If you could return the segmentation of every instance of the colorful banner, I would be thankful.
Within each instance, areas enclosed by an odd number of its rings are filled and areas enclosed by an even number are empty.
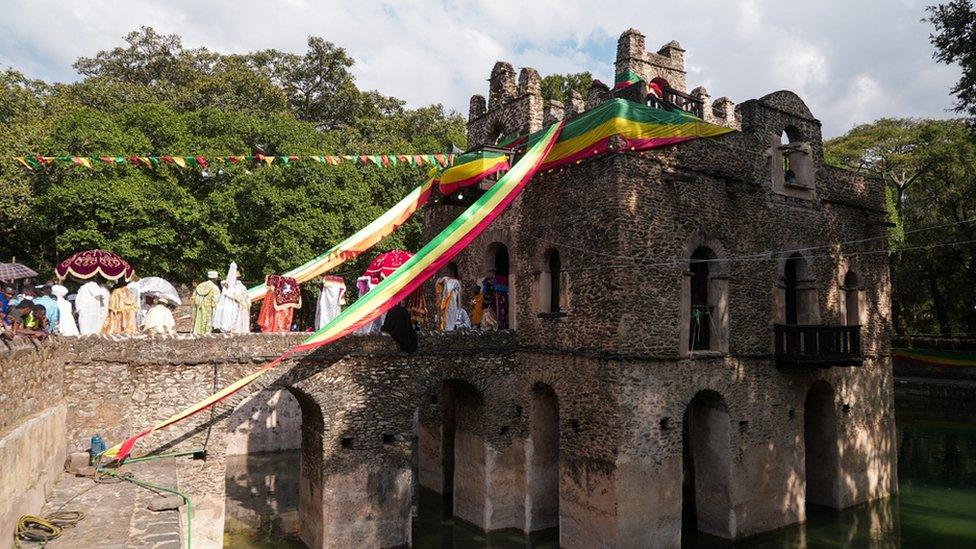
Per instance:
[[[691,114],[679,109],[668,111],[654,108],[620,98],[616,98],[605,102],[567,123],[558,141],[540,170],[549,170],[607,152],[612,138],[618,137],[623,141],[622,150],[642,151],[671,145],[700,138],[714,137],[735,131],[729,128],[705,122]],[[541,131],[512,141],[504,146],[514,147],[526,142],[530,144],[541,137]]]
[[[459,189],[476,185],[491,175],[501,171],[508,170],[510,166],[508,154],[491,151],[476,151],[460,155],[456,160],[454,166],[444,171],[439,178],[439,188],[442,194],[447,195],[452,193]]]
[[[436,180],[437,168],[432,168],[428,174],[428,179],[382,215],[360,230],[319,256],[283,274],[283,276],[295,278],[300,284],[311,280],[358,256],[388,236],[411,217],[415,211],[427,203]],[[253,302],[263,299],[267,292],[267,287],[263,283],[248,290],[249,296]]]
[[[311,161],[335,166],[344,163],[352,163],[361,167],[369,166],[386,167],[396,166],[400,164],[418,167],[429,165],[445,168],[454,165],[455,154],[387,155],[344,155],[340,156],[324,155],[265,155],[260,154],[207,157],[198,155],[194,156],[102,156],[98,157],[78,156],[27,156],[13,157],[16,161],[32,171],[56,163],[77,165],[91,169],[100,164],[116,166],[127,165],[147,167],[154,169],[163,164],[174,165],[181,168],[192,167],[207,170],[211,164],[218,163],[233,165],[247,163],[270,165],[274,164],[289,165],[299,162]]]
[[[644,80],[641,76],[632,70],[628,70],[615,75],[615,84],[613,89],[617,90],[625,88]]]
[[[521,192],[539,169],[544,159],[550,152],[564,126],[560,123],[552,126],[539,135],[532,146],[511,170],[445,229],[412,257],[400,268],[330,322],[299,345],[291,349],[282,356],[204,400],[141,432],[102,454],[122,462],[127,457],[138,440],[156,431],[201,411],[226,398],[255,380],[293,354],[333,342],[374,320],[405,298],[451,260],[468,244],[489,226]]]
[[[892,357],[893,361],[901,362],[916,365],[942,367],[976,367],[976,352],[972,351],[952,351],[920,349],[892,348]]]

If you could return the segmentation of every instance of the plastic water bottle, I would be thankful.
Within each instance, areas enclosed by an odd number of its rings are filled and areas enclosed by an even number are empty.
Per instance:
[[[96,460],[98,455],[104,452],[106,449],[105,443],[98,433],[91,437],[91,447],[90,451],[91,457],[93,464]]]

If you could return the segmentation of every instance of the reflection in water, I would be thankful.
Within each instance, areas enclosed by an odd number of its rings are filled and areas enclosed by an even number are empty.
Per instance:
[[[764,548],[807,547],[976,547],[976,415],[961,416],[945,410],[934,419],[930,403],[918,402],[907,408],[900,401],[897,411],[899,454],[899,496],[840,511],[809,506],[807,523],[769,532],[734,544],[706,536],[685,540],[685,545],[691,547],[720,547],[743,546]],[[297,537],[297,521],[299,452],[294,451],[227,458],[227,510],[225,546],[237,548],[303,548]],[[414,544],[420,548],[451,547],[556,547],[555,530],[527,538],[515,532],[486,534],[473,527],[450,519],[449,501],[427,490],[421,490],[418,515],[414,521]]]

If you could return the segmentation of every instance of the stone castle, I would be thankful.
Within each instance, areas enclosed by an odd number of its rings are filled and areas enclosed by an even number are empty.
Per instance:
[[[241,448],[241,418],[279,413],[266,397],[277,392],[294,396],[290,430],[301,449],[300,534],[310,548],[410,545],[412,513],[419,485],[451,497],[454,516],[488,531],[511,529],[529,533],[558,527],[562,547],[674,547],[696,531],[734,540],[805,520],[807,504],[841,508],[890,495],[897,489],[893,392],[889,346],[889,274],[886,256],[884,190],[880,182],[824,164],[820,123],[797,95],[784,90],[735,105],[727,97],[713,101],[701,86],[687,93],[683,49],[676,41],[648,53],[643,35],[631,28],[619,39],[615,71],[638,73],[645,81],[617,91],[595,81],[585,98],[573,93],[565,103],[543,100],[538,72],[497,62],[491,73],[489,95],[472,97],[467,131],[471,147],[495,145],[502,137],[528,133],[617,97],[694,112],[705,120],[740,130],[723,136],[640,153],[622,149],[535,177],[520,198],[448,267],[468,288],[490,272],[508,277],[508,330],[488,333],[424,333],[419,353],[405,356],[388,337],[356,336],[293,359],[210,414],[200,414],[146,439],[140,449],[206,447],[206,459],[174,461],[175,477],[201,510],[194,518],[194,545],[219,545],[224,513],[224,459],[230,448]],[[116,441],[227,384],[301,340],[300,335],[258,334],[241,336],[112,339],[93,337],[37,345],[20,342],[0,359],[0,456],[16,453],[33,427],[45,435],[30,447],[36,464],[3,480],[0,526],[38,502],[65,451],[84,449],[92,431]],[[424,210],[425,237],[434,236],[463,210],[465,199],[460,195]],[[250,422],[251,450],[266,449],[267,434]],[[647,94],[652,81],[663,95]]]

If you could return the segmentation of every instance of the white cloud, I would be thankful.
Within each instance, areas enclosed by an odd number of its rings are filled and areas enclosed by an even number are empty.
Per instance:
[[[361,86],[406,99],[411,106],[440,102],[465,114],[470,94],[487,92],[486,78],[495,60],[507,60],[518,66],[533,66],[543,74],[587,70],[607,82],[612,79],[616,37],[627,28],[636,27],[646,34],[649,50],[676,38],[687,50],[689,88],[704,83],[713,97],[728,96],[738,102],[783,88],[800,93],[823,123],[825,136],[838,135],[856,122],[883,116],[944,116],[952,101],[947,92],[959,70],[933,64],[923,1],[909,0],[824,1],[800,3],[771,0],[693,0],[649,7],[646,2],[618,1],[611,9],[581,0],[497,0],[490,2],[423,0],[401,3],[378,0],[338,1],[278,0],[88,0],[84,3],[48,0],[0,0],[0,7],[7,16],[0,20],[0,66],[10,65],[36,77],[59,81],[77,78],[70,66],[75,59],[121,44],[121,36],[143,24],[163,32],[180,34],[188,47],[204,46],[218,51],[237,52],[266,48],[303,52],[307,35],[318,35],[346,48],[357,61],[354,71]]]

